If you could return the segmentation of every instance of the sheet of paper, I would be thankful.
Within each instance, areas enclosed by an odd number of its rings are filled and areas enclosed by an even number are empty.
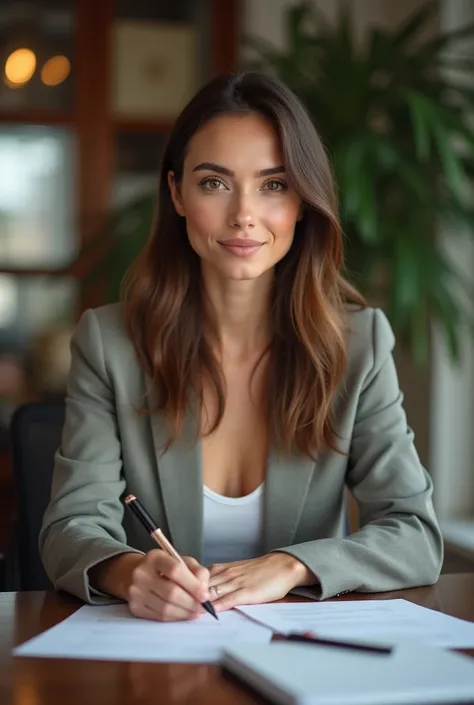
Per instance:
[[[238,643],[265,643],[270,641],[272,631],[254,623],[235,611],[220,613],[218,621],[206,613],[197,620],[188,622],[161,623],[143,620],[133,617],[125,604],[106,606],[84,606],[64,621],[15,649],[14,654],[18,656],[137,661],[214,663],[219,661],[225,647]]]
[[[474,624],[463,620],[448,616],[436,611],[422,607],[402,599],[368,601],[279,603],[242,607],[238,610],[275,630],[286,633],[292,631],[313,631],[320,636],[349,639],[377,644],[396,644],[410,642],[426,643],[443,648],[474,648]]]

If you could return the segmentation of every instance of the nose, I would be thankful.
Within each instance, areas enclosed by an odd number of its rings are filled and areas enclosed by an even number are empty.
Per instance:
[[[252,207],[251,200],[249,196],[240,195],[240,197],[236,198],[233,204],[233,206],[229,215],[229,221],[230,227],[240,230],[252,229],[255,225],[254,213]]]

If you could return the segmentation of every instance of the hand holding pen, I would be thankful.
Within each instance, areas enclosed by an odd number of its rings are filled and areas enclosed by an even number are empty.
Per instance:
[[[124,501],[162,550],[153,550],[146,554],[133,573],[133,580],[129,593],[129,606],[132,613],[139,617],[164,621],[173,621],[193,619],[201,615],[203,608],[218,619],[210,602],[207,585],[209,577],[209,572],[192,557],[181,557],[169,542],[143,507],[133,495],[129,495]]]

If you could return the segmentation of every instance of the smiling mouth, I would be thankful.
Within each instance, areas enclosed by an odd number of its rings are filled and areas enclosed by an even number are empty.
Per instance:
[[[226,251],[235,256],[242,257],[248,257],[258,252],[264,243],[251,240],[239,240],[233,239],[228,241],[218,242]]]

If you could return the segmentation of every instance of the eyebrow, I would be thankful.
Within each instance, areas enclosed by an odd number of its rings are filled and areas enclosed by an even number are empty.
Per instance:
[[[210,162],[202,162],[193,168],[193,172],[202,171],[213,171],[220,174],[232,177],[236,174],[231,170],[223,166]],[[256,175],[257,177],[270,176],[283,173],[286,171],[284,165],[278,166],[260,170]]]

